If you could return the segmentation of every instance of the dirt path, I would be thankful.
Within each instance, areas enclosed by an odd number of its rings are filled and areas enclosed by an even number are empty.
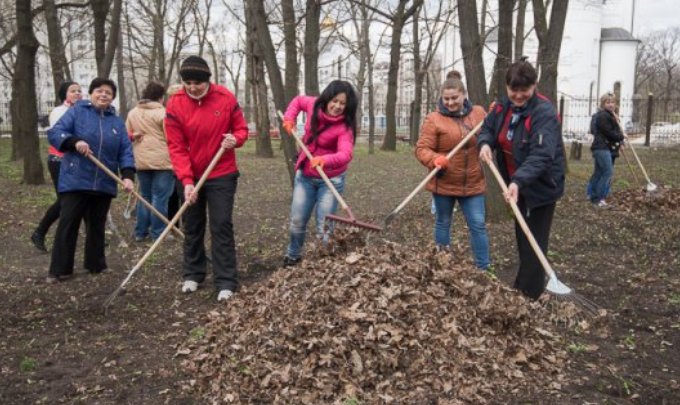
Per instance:
[[[77,253],[76,279],[53,286],[44,284],[50,255],[40,254],[29,244],[28,236],[52,197],[52,186],[28,187],[17,185],[18,168],[0,157],[0,269],[0,403],[195,403],[191,377],[181,368],[180,345],[202,335],[207,312],[219,309],[210,281],[196,294],[187,297],[180,293],[181,242],[167,243],[133,279],[127,291],[106,314],[101,305],[149,245],[132,243],[133,221],[123,220],[124,197],[113,201],[113,216],[131,247],[127,250],[120,249],[116,236],[110,235],[107,258],[114,273],[94,276],[84,273]],[[571,162],[567,195],[558,205],[549,257],[561,280],[599,304],[608,314],[595,322],[563,327],[563,341],[571,355],[568,373],[572,384],[561,387],[560,395],[549,400],[565,403],[680,403],[680,210],[649,208],[603,211],[593,209],[582,194],[592,167],[587,156],[583,162]],[[235,221],[241,277],[244,284],[257,283],[277,268],[285,247],[290,191],[281,159],[263,160],[246,151],[239,155],[242,174],[237,195]],[[424,175],[408,151],[369,156],[360,149],[348,175],[346,197],[358,217],[379,222]],[[410,204],[383,238],[422,247],[430,243],[432,223],[428,195],[422,193]],[[508,221],[490,225],[492,257],[502,281],[512,281],[516,259],[513,224]],[[642,159],[655,162],[648,168],[653,181],[680,189],[680,148],[640,151]],[[515,395],[499,392],[495,402],[546,401],[545,387]],[[617,165],[614,191],[630,189],[630,173]],[[455,242],[468,245],[459,212],[454,227]]]

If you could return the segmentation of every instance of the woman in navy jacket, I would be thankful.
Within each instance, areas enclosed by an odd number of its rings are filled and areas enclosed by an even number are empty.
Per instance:
[[[52,146],[64,153],[60,170],[58,189],[61,199],[61,215],[55,238],[47,282],[54,283],[69,277],[73,273],[75,249],[81,220],[84,219],[86,224],[86,238],[84,254],[84,268],[91,273],[100,273],[107,270],[104,245],[106,219],[112,198],[117,194],[117,183],[89,160],[87,155],[91,154],[114,172],[121,172],[126,192],[133,190],[134,162],[131,144],[123,121],[115,113],[115,109],[111,104],[116,95],[116,84],[108,79],[96,78],[91,83],[89,88],[90,100],[83,100],[67,111],[57,124],[48,131],[48,137]]]
[[[531,64],[525,61],[519,61],[512,64],[506,74],[506,86],[508,97],[494,106],[486,118],[477,141],[480,151],[480,158],[487,162],[493,161],[492,149],[496,150],[498,168],[509,187],[505,199],[516,202],[533,235],[544,253],[548,250],[549,235],[556,202],[564,194],[565,168],[564,149],[558,117],[550,101],[536,91],[537,73]],[[544,292],[547,279],[542,267],[520,227],[516,222],[516,233],[519,255],[519,269],[514,286],[529,298],[536,299]]]

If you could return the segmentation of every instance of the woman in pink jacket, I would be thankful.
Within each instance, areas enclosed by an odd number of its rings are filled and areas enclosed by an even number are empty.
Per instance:
[[[344,190],[345,173],[352,158],[354,142],[356,138],[356,114],[358,106],[358,99],[352,85],[345,81],[336,80],[330,83],[317,98],[305,96],[298,96],[291,101],[284,116],[284,127],[288,133],[292,133],[299,112],[305,112],[307,117],[303,141],[309,149],[313,157],[310,161],[301,150],[297,160],[289,229],[290,239],[283,265],[290,266],[298,264],[301,259],[307,224],[314,209],[316,221],[316,237],[327,243],[330,229],[324,229],[324,217],[337,209],[337,201],[315,168],[320,165],[340,194]]]

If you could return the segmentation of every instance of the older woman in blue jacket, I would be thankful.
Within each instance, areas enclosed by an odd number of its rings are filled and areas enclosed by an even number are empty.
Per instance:
[[[115,113],[115,109],[111,104],[116,95],[116,84],[109,79],[97,78],[91,82],[89,89],[90,100],[82,100],[66,112],[62,118],[48,132],[49,143],[64,154],[60,170],[58,189],[61,199],[61,215],[55,238],[47,282],[54,283],[70,277],[73,273],[75,249],[81,220],[86,220],[86,239],[84,253],[84,268],[92,274],[100,273],[108,269],[105,257],[105,223],[111,200],[117,193],[117,183],[86,157],[91,154],[114,172],[120,171],[123,178],[125,192],[133,190],[134,162],[131,144],[127,134],[125,124]]]

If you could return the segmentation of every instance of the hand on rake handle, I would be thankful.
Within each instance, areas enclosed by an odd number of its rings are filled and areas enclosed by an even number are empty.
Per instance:
[[[479,157],[482,161],[488,164],[492,163],[493,157],[493,155],[490,146],[486,144],[484,144],[481,148],[480,150]]]
[[[237,142],[236,137],[235,139],[234,135],[229,133],[224,135],[224,139],[221,144],[222,148],[227,149],[232,149],[236,146]]]
[[[184,186],[184,198],[189,204],[189,205],[193,204],[197,201],[198,195],[194,192],[195,188],[194,184],[189,184]]]
[[[440,155],[435,158],[433,162],[435,167],[443,171],[448,169],[449,161],[446,156],[442,155]]]
[[[126,178],[122,180],[123,182],[123,188],[125,192],[130,193],[132,192],[134,188],[134,184],[132,180]]]
[[[76,142],[75,147],[76,151],[80,153],[85,156],[90,155],[91,151],[88,144],[84,141],[80,140],[81,141]]]
[[[313,157],[310,161],[310,166],[313,168],[319,167],[323,169],[325,162],[324,158],[320,156],[316,157]]]
[[[295,122],[293,121],[288,120],[284,120],[282,126],[286,132],[291,136],[295,127]]]
[[[508,185],[507,191],[504,192],[504,196],[507,202],[511,202],[516,204],[518,200],[518,192],[519,194],[518,185],[513,182]]]

